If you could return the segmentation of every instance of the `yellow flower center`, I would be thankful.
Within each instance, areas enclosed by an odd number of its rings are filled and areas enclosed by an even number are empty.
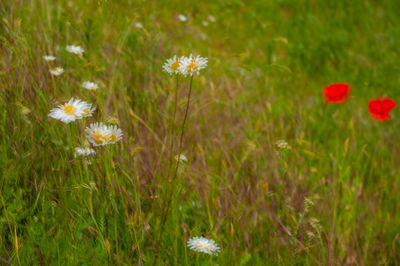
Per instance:
[[[52,71],[58,73],[59,71],[59,69],[55,68],[53,68]]]
[[[187,65],[187,70],[190,74],[191,73],[195,72],[198,68],[199,67],[197,62],[194,60],[193,59],[189,65]]]
[[[196,246],[201,249],[211,250],[211,246],[202,244],[203,243],[197,243]]]
[[[178,61],[174,61],[176,62],[172,63],[170,68],[174,71],[176,71],[180,65],[180,62]]]
[[[106,134],[105,138],[108,142],[112,142],[116,140],[116,135],[112,133],[107,135]]]
[[[96,143],[97,144],[101,144],[105,141],[104,137],[100,132],[94,131],[92,134],[92,136],[94,140]]]
[[[89,110],[83,110],[84,114],[83,113],[83,117],[87,116],[89,114]]]
[[[97,144],[103,144],[105,142],[111,142],[115,141],[117,137],[114,133],[109,133],[111,134],[104,135],[97,131],[93,131],[95,132],[92,132],[92,137],[96,143]]]
[[[76,116],[75,113],[76,109],[77,108],[71,105],[65,105],[63,109],[65,113],[69,115]]]

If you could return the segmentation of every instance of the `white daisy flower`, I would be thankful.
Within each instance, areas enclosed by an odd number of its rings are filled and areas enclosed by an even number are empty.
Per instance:
[[[214,16],[210,15],[209,14],[208,19],[209,21],[214,23],[215,21],[216,23],[216,18]]]
[[[84,157],[92,155],[95,155],[96,153],[94,149],[88,147],[86,148],[76,147],[75,149],[75,153],[74,155],[75,157],[80,156]]]
[[[181,14],[178,15],[179,20],[183,22],[187,21],[187,17]]]
[[[194,74],[199,74],[199,71],[204,68],[207,67],[208,60],[207,58],[203,58],[199,56],[194,56],[190,55],[189,57],[183,57],[179,66],[178,69],[184,76],[188,75],[192,76]]]
[[[108,144],[113,144],[122,139],[122,131],[116,126],[109,126],[105,125],[102,123],[92,123],[89,128],[88,126],[85,131],[87,134],[87,138],[91,144],[92,143],[95,146],[107,145]]]
[[[43,56],[43,59],[46,61],[53,61],[57,58],[55,57],[50,55],[47,55]]]
[[[139,22],[137,22],[134,24],[136,28],[143,28],[143,24]]]
[[[78,46],[71,45],[67,45],[66,48],[66,49],[68,52],[76,54],[81,55],[84,53],[84,49],[82,47]]]
[[[50,69],[50,73],[53,75],[58,76],[62,74],[63,72],[64,74],[64,69],[60,67],[57,67]]]
[[[167,59],[167,61],[163,66],[163,70],[167,72],[172,75],[173,74],[179,74],[180,72],[179,68],[181,64],[182,58],[183,57],[179,58],[175,56],[173,58],[169,59]]]
[[[98,89],[98,85],[96,83],[88,81],[86,81],[82,83],[82,85],[85,89],[92,90],[96,90]]]
[[[209,24],[207,21],[203,20],[202,23],[203,26],[207,27]]]
[[[187,157],[183,154],[180,154],[175,156],[175,160],[178,161],[178,160],[182,162],[187,162],[188,161]]]
[[[187,243],[187,245],[190,249],[195,251],[200,252],[206,253],[211,255],[215,254],[216,256],[217,254],[220,250],[220,249],[216,243],[212,240],[209,240],[203,237],[194,237],[190,239],[189,239]]]
[[[59,105],[58,107],[51,110],[48,116],[61,121],[65,123],[69,123],[78,119],[80,119],[87,116],[91,116],[95,108],[92,108],[91,105],[84,101],[82,101],[78,99],[71,98],[68,102],[62,105]]]

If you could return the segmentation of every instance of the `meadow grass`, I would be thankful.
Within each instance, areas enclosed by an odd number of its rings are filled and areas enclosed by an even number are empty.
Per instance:
[[[391,121],[377,122],[369,117],[367,105],[371,98],[382,96],[400,100],[400,2],[393,0],[348,1],[290,0],[145,1],[121,0],[76,1],[68,0],[2,0],[0,4],[1,25],[0,30],[0,258],[2,263],[26,265],[350,265],[395,265],[400,263],[400,204],[399,144],[400,108],[393,109]],[[162,71],[162,65],[168,57],[192,54],[208,57],[209,66],[193,79],[192,97],[181,150],[189,160],[180,164],[177,176],[169,175],[170,141],[174,141],[173,156],[178,152],[179,128],[184,115],[190,78],[180,77],[175,124],[173,117],[176,80]],[[85,159],[74,157],[74,148],[87,144],[84,129],[94,122],[117,124],[123,131],[123,140],[113,145],[96,148],[96,156]],[[48,116],[50,110],[72,98],[78,98],[94,104],[97,109],[93,117],[65,124]],[[324,105],[320,91],[326,84],[345,82],[353,85],[352,96],[344,105]],[[215,240],[222,250],[217,257],[196,253],[186,246],[187,240],[196,235]],[[82,57],[65,52],[65,45],[80,45],[86,50]],[[98,91],[89,91],[80,86],[87,79],[99,84]],[[49,74],[49,66],[62,66],[66,72],[56,77]],[[280,151],[274,143],[284,139],[292,148]],[[57,56],[56,62],[46,62],[41,57],[47,54]],[[188,17],[185,23],[178,19],[179,13]],[[171,203],[167,214],[166,203],[170,197]]]

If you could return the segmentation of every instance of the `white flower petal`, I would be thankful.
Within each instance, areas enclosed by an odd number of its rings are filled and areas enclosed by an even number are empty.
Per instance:
[[[96,153],[94,149],[88,147],[86,148],[76,147],[75,150],[75,157],[80,156],[85,157],[91,155],[95,155]]]
[[[179,158],[179,161],[184,162],[186,162],[189,160],[187,158],[184,154],[180,154],[175,156],[175,160],[177,160],[177,162]]]
[[[43,59],[46,61],[53,61],[57,58],[55,57],[50,55],[47,55],[43,56]]]
[[[96,90],[98,89],[98,85],[96,83],[88,81],[86,81],[82,83],[82,85],[85,89],[92,90]]]
[[[181,14],[178,15],[179,20],[183,22],[187,21],[187,17]]]
[[[68,52],[76,54],[81,55],[84,53],[84,49],[82,47],[78,46],[71,45],[67,45],[66,48],[66,49]]]

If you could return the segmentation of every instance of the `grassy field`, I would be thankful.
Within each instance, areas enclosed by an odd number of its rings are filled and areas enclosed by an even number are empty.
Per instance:
[[[370,99],[381,96],[400,100],[400,1],[392,0],[219,0],[215,1],[141,0],[2,0],[0,5],[0,259],[4,264],[23,265],[362,265],[400,265],[400,146],[399,142],[400,108],[391,111],[392,119],[386,122],[378,122],[370,118],[367,106]],[[208,57],[208,67],[193,77],[193,91],[181,151],[189,160],[180,164],[177,176],[172,175],[176,162],[170,163],[170,156],[178,154],[180,129],[184,116],[190,78],[179,77],[176,122],[173,118],[176,80],[161,69],[167,58],[191,54]],[[86,158],[74,157],[75,147],[89,146],[84,129],[95,121],[117,125],[123,132],[122,140],[113,145],[94,147],[97,155]],[[51,109],[67,101],[72,97],[87,101],[97,108],[93,116],[67,124],[47,116]],[[325,85],[340,82],[353,84],[352,97],[343,104],[324,105],[321,91]],[[218,256],[198,253],[187,248],[188,238],[202,236],[216,241],[221,250]],[[85,48],[83,56],[68,53],[65,48],[72,44]],[[87,79],[99,84],[99,90],[89,91],[80,86]],[[62,66],[66,72],[59,76],[50,76],[49,67]],[[285,140],[291,148],[281,150],[275,143]],[[58,59],[47,63],[41,56],[52,54]],[[178,20],[179,13],[187,16],[187,21]]]

